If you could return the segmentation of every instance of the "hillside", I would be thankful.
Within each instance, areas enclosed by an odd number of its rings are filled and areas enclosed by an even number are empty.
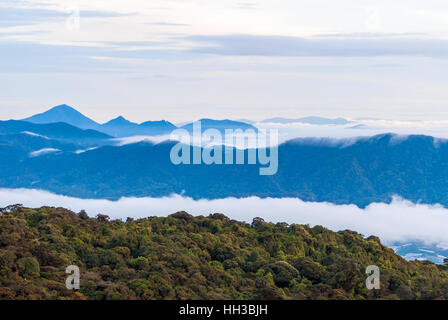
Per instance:
[[[45,124],[39,124],[23,121],[10,120],[6,121],[0,121],[0,135],[28,133],[29,134],[40,135],[44,137],[58,140],[68,142],[78,143],[86,145],[97,144],[101,144],[112,137],[101,132],[89,129],[84,130],[66,123],[61,122]]]
[[[102,124],[99,130],[110,135],[117,137],[126,137],[140,135],[156,136],[159,135],[167,135],[177,128],[176,126],[171,123],[167,121],[147,121],[143,123],[139,124],[127,120],[121,116],[120,116],[104,124]]]
[[[266,223],[256,219],[252,225],[230,220],[220,213],[204,217],[194,217],[182,211],[165,218],[153,217],[138,220],[108,221],[107,217],[90,218],[83,212],[76,214],[65,209],[47,207],[32,209],[15,206],[2,209],[0,215],[0,297],[4,299],[378,299],[448,299],[448,271],[445,267],[426,262],[407,262],[373,237],[366,239],[353,231],[332,232],[322,227]],[[74,293],[65,288],[65,267],[73,263],[81,268],[81,290]],[[365,288],[365,267],[376,264],[381,270],[381,289],[370,291]]]
[[[414,202],[448,205],[448,165],[448,143],[428,136],[411,136],[404,138],[389,134],[354,140],[328,141],[316,139],[299,139],[281,144],[278,151],[279,170],[274,176],[259,176],[260,165],[174,165],[170,160],[170,152],[175,142],[153,144],[145,142],[116,147],[108,146],[80,154],[68,153],[56,153],[41,157],[27,159],[20,163],[0,145],[0,152],[7,154],[0,168],[0,188],[37,188],[75,197],[118,199],[122,197],[160,197],[177,193],[197,199],[208,199],[255,196],[280,198],[285,197],[296,197],[305,201],[328,202],[340,204],[354,204],[363,207],[373,202],[391,202],[392,196],[397,195]]]

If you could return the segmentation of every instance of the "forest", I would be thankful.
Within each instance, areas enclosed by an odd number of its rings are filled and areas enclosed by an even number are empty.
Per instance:
[[[45,207],[34,209],[15,205],[0,209],[0,299],[65,300],[103,300],[107,299],[130,300],[210,300],[291,299],[295,300],[358,299],[448,299],[448,267],[425,261],[407,261],[382,244],[377,237],[349,231],[332,232],[324,227],[281,223],[273,224],[256,217],[251,224],[232,220],[220,213],[195,217],[185,212],[178,212],[166,217],[151,217],[140,219],[111,220],[107,215],[101,214],[90,218],[85,211],[75,212],[62,208]],[[66,267],[74,264],[80,268],[80,290],[66,289]],[[380,289],[368,290],[365,283],[367,276],[365,268],[374,264],[380,268]]]

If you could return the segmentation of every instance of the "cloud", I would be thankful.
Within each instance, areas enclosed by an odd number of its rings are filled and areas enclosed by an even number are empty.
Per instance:
[[[0,27],[7,27],[28,25],[46,22],[57,19],[65,19],[69,17],[70,13],[66,11],[61,11],[49,9],[30,7],[0,7],[0,14],[1,18],[0,23]],[[101,11],[84,10],[79,12],[82,18],[108,18],[126,16],[131,15],[113,12]]]
[[[131,51],[121,50],[125,45],[121,43],[107,42],[92,43],[90,42],[80,42],[69,45],[58,45],[40,44],[18,41],[6,40],[0,42],[0,69],[2,72],[25,73],[35,73],[46,72],[67,73],[67,72],[83,74],[97,72],[111,73],[113,71],[122,72],[124,68],[127,70],[135,68],[135,63],[138,59],[167,58],[173,56],[173,52],[165,50],[151,50]],[[151,45],[149,42],[144,44],[147,47]],[[133,46],[132,42],[129,46]]]
[[[90,151],[98,149],[98,147],[91,147],[91,148],[76,150],[75,152],[76,154],[80,154]]]
[[[175,44],[171,41],[105,41],[91,42],[77,41],[64,44],[46,44],[10,39],[6,38],[0,40],[0,68],[2,72],[24,73],[41,72],[50,72],[65,73],[69,72],[85,74],[99,71],[109,74],[113,71],[122,74],[123,70],[142,70],[141,64],[146,60],[150,62],[156,59],[184,61],[194,54],[169,48]]]
[[[22,133],[28,135],[36,137],[39,137],[44,139],[49,140],[49,138],[45,136],[31,132],[27,131],[23,131]]]
[[[362,38],[331,38],[327,39],[321,38],[307,38],[284,36],[240,35],[198,35],[185,38],[194,42],[200,45],[192,52],[230,56],[272,56],[283,57],[294,56],[305,57],[309,56],[320,57],[327,57],[331,56],[344,57],[365,57],[388,56],[415,56],[446,57],[448,54],[448,41],[439,39],[430,39],[386,37],[373,38],[370,36]]]
[[[121,146],[143,142],[147,142],[156,144],[170,140],[170,135],[162,135],[158,136],[134,136],[121,138],[117,138],[111,139],[119,146]]]
[[[317,38],[357,38],[361,39],[372,38],[380,38],[378,39],[386,38],[399,38],[418,37],[423,37],[429,35],[425,33],[414,32],[398,33],[392,33],[376,32],[378,33],[370,32],[355,32],[353,33],[327,33],[317,34],[312,37]]]
[[[448,139],[447,120],[435,120],[429,121],[419,120],[415,121],[407,120],[358,119],[354,119],[348,125],[315,125],[299,122],[283,124],[281,123],[272,123],[258,122],[253,125],[261,129],[277,129],[279,133],[280,142],[286,141],[298,138],[306,138],[301,140],[296,140],[299,144],[314,143],[349,146],[360,138],[390,133],[395,134],[393,141],[398,143],[404,139],[409,135],[425,135],[435,137],[435,142],[439,143]]]
[[[51,148],[45,148],[36,151],[30,152],[29,156],[32,157],[36,157],[47,154],[61,151],[62,150]]]
[[[316,225],[321,225],[335,231],[350,229],[359,232],[365,236],[376,235],[386,244],[392,244],[398,242],[420,241],[426,244],[437,244],[441,247],[448,248],[448,234],[445,229],[448,224],[448,210],[438,205],[433,206],[416,204],[396,197],[391,204],[373,203],[363,210],[353,205],[337,205],[326,203],[305,202],[295,198],[271,199],[262,199],[255,197],[238,199],[230,198],[215,200],[195,200],[177,195],[161,198],[123,198],[118,201],[82,199],[72,198],[54,194],[44,191],[24,189],[0,189],[0,206],[5,206],[16,203],[20,203],[28,207],[53,206],[67,208],[77,212],[83,209],[91,216],[101,213],[106,214],[115,219],[124,219],[128,217],[141,218],[152,216],[165,216],[183,210],[195,215],[207,215],[218,212],[240,221],[251,222],[254,217],[263,217],[266,221]]]

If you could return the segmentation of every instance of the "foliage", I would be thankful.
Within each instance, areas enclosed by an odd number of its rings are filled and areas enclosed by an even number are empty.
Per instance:
[[[194,217],[182,211],[167,217],[153,217],[136,220],[110,220],[103,215],[91,219],[83,212],[76,214],[66,209],[45,207],[35,209],[13,206],[0,212],[0,298],[7,299],[298,299],[448,299],[448,268],[423,261],[408,262],[380,243],[377,237],[366,238],[352,231],[332,232],[320,226],[273,224],[257,219],[252,225],[231,220],[222,214]],[[79,291],[71,291],[65,288],[66,267],[73,264],[81,268],[81,287]],[[381,271],[381,290],[367,290],[365,268],[370,265],[377,265]]]

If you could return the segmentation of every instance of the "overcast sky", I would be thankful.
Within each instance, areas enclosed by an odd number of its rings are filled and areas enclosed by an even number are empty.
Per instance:
[[[65,102],[101,123],[120,114],[133,121],[165,119],[177,122],[205,117],[262,119],[278,116],[295,118],[308,115],[356,117],[372,117],[401,120],[405,119],[448,120],[448,2],[441,0],[377,0],[373,1],[355,0],[141,0],[0,0],[0,119],[21,118]]]

